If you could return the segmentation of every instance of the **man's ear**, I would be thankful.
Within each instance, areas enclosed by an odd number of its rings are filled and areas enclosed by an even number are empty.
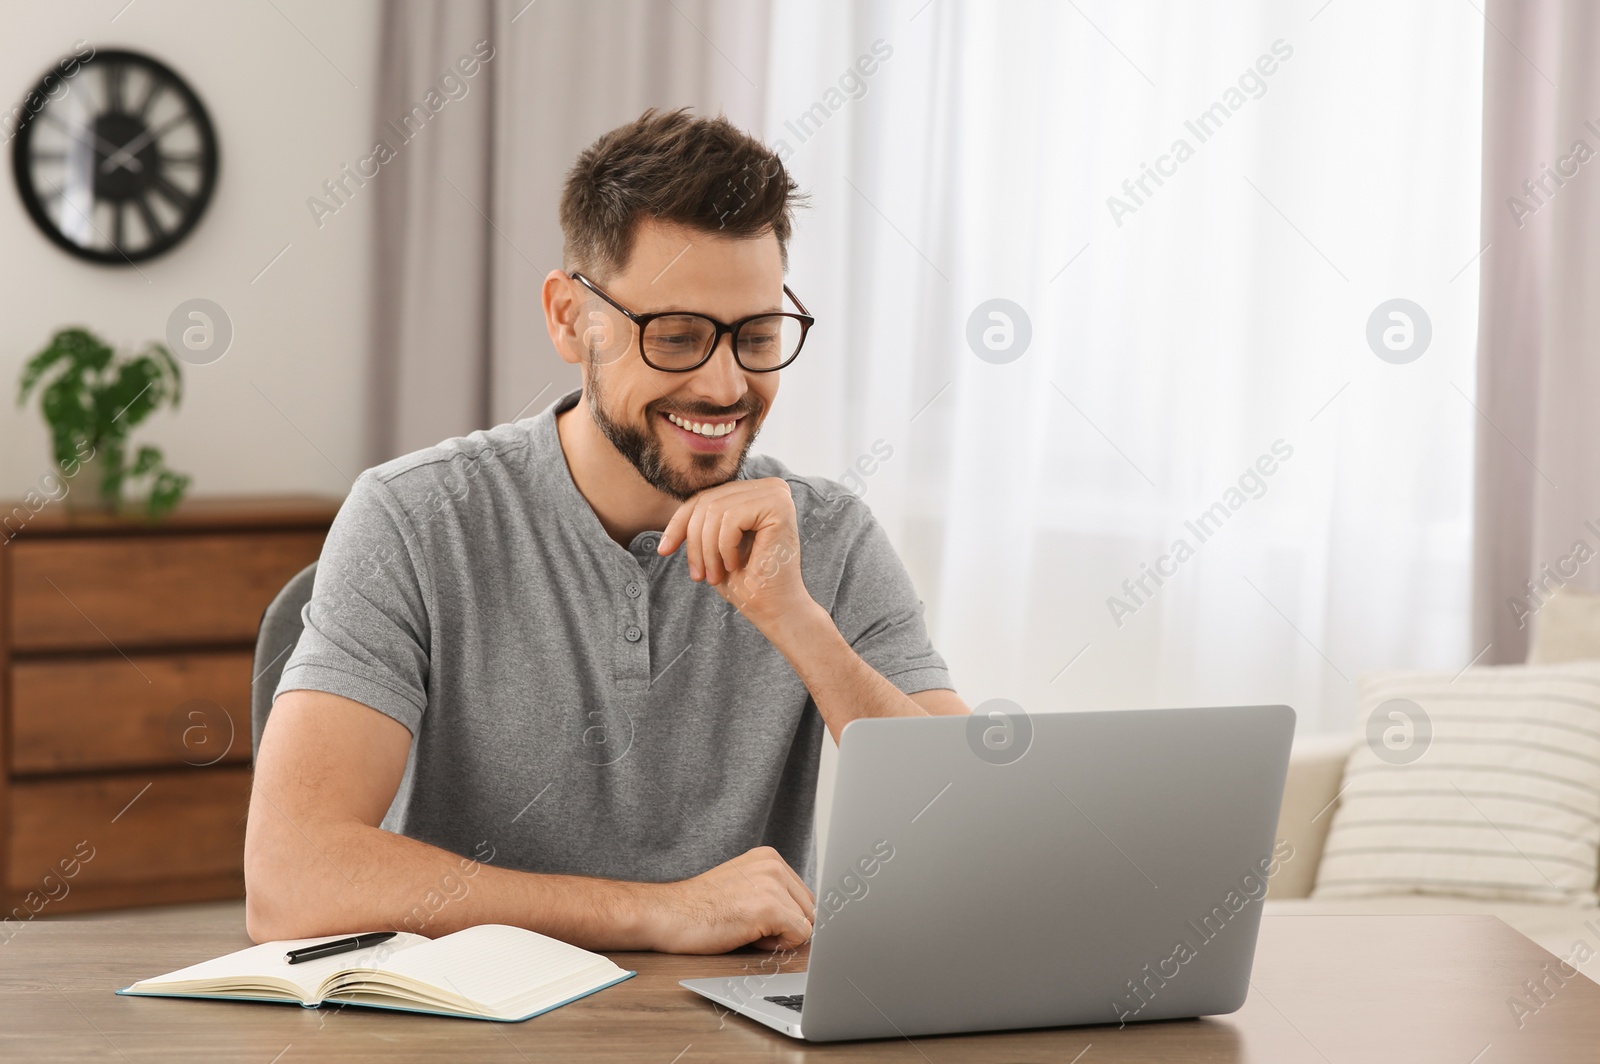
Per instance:
[[[586,355],[579,324],[582,305],[575,290],[577,285],[563,270],[554,269],[545,277],[542,287],[542,302],[549,334],[554,348],[564,362],[581,366]]]

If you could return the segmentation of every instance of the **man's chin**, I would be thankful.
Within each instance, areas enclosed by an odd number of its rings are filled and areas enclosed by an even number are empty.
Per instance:
[[[736,478],[740,468],[739,455],[691,455],[684,459],[668,458],[664,463],[668,468],[675,490],[671,493],[682,499],[728,482]]]
[[[655,434],[655,458],[679,490],[672,493],[683,498],[737,479],[750,444],[748,440],[741,446],[718,453],[695,450],[676,437],[674,429],[657,427]],[[658,424],[664,423],[664,419],[658,419]]]

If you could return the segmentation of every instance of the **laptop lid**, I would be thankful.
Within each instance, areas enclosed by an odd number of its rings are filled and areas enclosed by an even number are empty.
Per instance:
[[[1289,855],[1273,847],[1295,716],[1288,706],[1140,710],[1027,715],[1010,703],[986,703],[971,717],[856,720],[843,731],[830,827],[821,867],[802,1023],[808,1041],[1162,1019],[1232,1012],[1244,1002],[1266,884]]]

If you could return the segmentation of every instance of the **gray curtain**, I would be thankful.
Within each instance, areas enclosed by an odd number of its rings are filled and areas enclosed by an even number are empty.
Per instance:
[[[502,48],[492,0],[390,0],[383,8],[373,151],[386,146],[392,154],[371,180],[376,203],[368,412],[368,465],[488,425],[493,294],[490,280],[493,230],[488,215],[494,200],[494,77]]]
[[[1478,368],[1474,585],[1474,651],[1487,647],[1481,663],[1523,661],[1541,602],[1564,586],[1589,591],[1600,589],[1600,443],[1594,428],[1600,404],[1600,253],[1600,66],[1592,58],[1600,42],[1600,6],[1585,0],[1488,0],[1485,33],[1483,216]],[[1580,542],[1597,555],[1586,563]]]
[[[536,411],[578,380],[577,371],[555,357],[544,324],[539,291],[546,272],[562,265],[557,205],[565,174],[579,152],[601,134],[653,107],[721,111],[748,130],[762,129],[769,5],[739,0],[386,0],[383,16],[375,135],[396,151],[371,184],[376,200],[368,464]],[[438,111],[405,127],[401,121],[454,71],[456,80],[435,98]],[[494,51],[473,76],[461,76],[455,64],[482,40]]]

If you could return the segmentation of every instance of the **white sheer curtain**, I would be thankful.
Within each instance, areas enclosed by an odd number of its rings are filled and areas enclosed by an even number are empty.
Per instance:
[[[759,444],[799,469],[840,477],[850,468],[905,557],[924,596],[934,636],[970,703],[1007,696],[1030,710],[1288,701],[1307,732],[1349,727],[1355,677],[1378,666],[1463,667],[1471,657],[1469,617],[1483,19],[1470,5],[1347,0],[1225,5],[774,1],[768,40],[764,134],[815,198],[794,239],[790,282],[820,320]],[[1431,344],[1407,365],[1381,360],[1367,344],[1368,316],[1395,297],[1419,303],[1431,321]],[[969,315],[996,297],[1020,305],[1032,329],[1026,352],[1004,365],[980,358],[968,341]],[[1124,591],[1182,538],[1194,549],[1162,583]],[[1261,497],[1227,494],[1281,440]],[[1185,526],[1220,501],[1229,515],[1205,542]],[[1187,126],[1218,102],[1204,141]],[[1146,164],[1168,173],[1131,196]],[[1193,155],[1160,161],[1183,138]],[[1109,597],[1134,610],[1114,619]],[[1114,216],[1108,196],[1134,208]]]

